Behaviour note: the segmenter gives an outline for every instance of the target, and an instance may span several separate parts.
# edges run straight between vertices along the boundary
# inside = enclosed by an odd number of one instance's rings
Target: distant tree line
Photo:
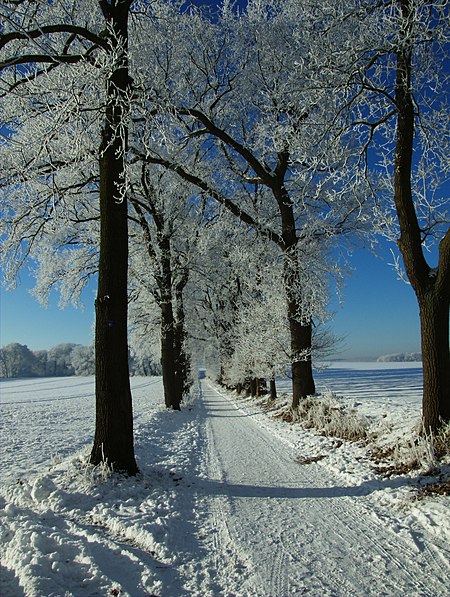
[[[59,344],[47,350],[32,351],[25,345],[18,343],[10,343],[0,349],[0,378],[70,376],[89,376],[95,374],[95,361],[93,345],[83,345],[71,343],[65,343]],[[152,357],[140,356],[129,350],[129,366],[131,375],[160,375],[160,366]]]
[[[422,356],[420,352],[406,352],[400,353],[390,354],[381,356],[376,360],[379,362],[419,362],[422,360]]]

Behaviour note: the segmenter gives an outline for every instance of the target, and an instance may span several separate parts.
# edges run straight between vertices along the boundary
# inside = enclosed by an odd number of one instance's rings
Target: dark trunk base
[[[299,361],[292,364],[292,375],[293,395],[292,408],[297,408],[301,400],[306,398],[308,396],[315,394],[315,385],[312,370],[312,363],[310,359],[303,361]]]
[[[450,421],[450,370],[449,329],[449,302],[429,291],[426,296],[419,298],[421,330],[423,373],[423,403],[422,408],[424,431],[437,431],[444,422]]]

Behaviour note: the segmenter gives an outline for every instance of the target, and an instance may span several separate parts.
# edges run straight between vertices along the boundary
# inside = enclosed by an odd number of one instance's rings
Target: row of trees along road
[[[448,6],[436,0],[339,1],[325,5],[315,0],[250,1],[240,8],[226,1],[204,11],[173,1],[91,0],[54,1],[4,0],[1,10],[0,53],[2,112],[2,252],[7,282],[13,285],[22,266],[31,260],[37,265],[36,294],[44,301],[52,287],[59,286],[63,301],[76,301],[89,275],[99,275],[96,305],[96,432],[90,461],[95,464],[105,459],[116,468],[135,474],[126,326],[131,322],[133,335],[144,346],[149,327],[159,325],[166,405],[178,409],[189,379],[189,352],[210,332],[214,332],[224,382],[237,384],[241,375],[273,377],[286,364],[292,369],[293,406],[315,390],[312,368],[313,329],[327,317],[328,290],[340,281],[343,259],[351,244],[383,234],[397,243],[420,306],[424,371],[424,426],[433,430],[450,417],[450,359],[448,341],[450,286],[450,243],[445,186],[449,168],[448,51],[449,43]],[[436,267],[428,265],[423,251],[438,240]],[[262,346],[253,360],[249,355],[256,345]],[[275,325],[267,327],[268,311]]]

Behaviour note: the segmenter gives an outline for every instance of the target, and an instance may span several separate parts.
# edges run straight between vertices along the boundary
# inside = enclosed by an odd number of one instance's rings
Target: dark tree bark
[[[312,338],[312,322],[304,324],[299,321],[300,316],[298,302],[292,298],[288,298],[288,314],[291,344],[292,389],[293,393],[292,408],[297,408],[301,400],[315,393],[315,385],[312,370],[311,348]]]
[[[450,421],[450,361],[449,338],[450,276],[450,229],[444,236],[439,245],[439,263],[437,269],[431,269],[426,260],[423,252],[420,227],[415,209],[411,182],[414,147],[415,114],[411,86],[412,64],[412,48],[408,42],[413,16],[410,0],[399,0],[404,26],[400,34],[404,41],[397,53],[396,79],[397,131],[394,164],[394,199],[401,233],[398,244],[409,280],[416,294],[420,310],[421,336],[423,368],[423,423],[426,431],[438,429],[443,421]]]
[[[183,271],[175,285],[175,309],[176,313],[175,324],[175,334],[174,341],[177,391],[181,402],[184,395],[188,393],[189,389],[189,381],[190,369],[188,356],[186,352],[186,344],[185,311],[184,307],[183,292],[188,280],[188,270]]]
[[[170,240],[167,236],[161,235],[158,242],[161,250],[161,276],[159,277],[161,318],[161,362],[163,374],[163,380],[165,400],[166,407],[175,410],[180,410],[180,404],[181,398],[177,378],[176,364],[177,356],[175,346],[175,320],[173,307],[172,286],[172,272]]]
[[[449,343],[449,300],[442,297],[438,292],[429,291],[425,296],[419,299],[423,372],[423,403],[422,407],[423,421],[425,429],[437,430],[443,421],[450,422],[450,366]]]
[[[103,12],[114,33],[110,37],[111,48],[118,51],[119,61],[107,84],[106,94],[107,100],[100,155],[100,222],[101,226],[98,292],[96,302],[96,321],[95,342],[96,364],[96,418],[95,437],[90,459],[92,464],[106,462],[115,469],[133,475],[138,471],[134,455],[132,405],[128,365],[127,324],[127,281],[128,259],[127,201],[124,195],[124,157],[127,132],[125,121],[126,115],[125,99],[130,85],[128,70],[127,52],[129,0],[118,0],[114,3],[100,2]]]
[[[281,218],[284,260],[284,278],[290,334],[291,348],[292,378],[292,389],[293,393],[292,408],[297,408],[301,399],[315,393],[315,385],[312,370],[312,360],[311,356],[312,342],[312,322],[309,317],[306,321],[302,315],[302,309],[299,285],[298,259],[297,250],[298,240],[292,202],[284,185],[284,174],[288,158],[287,154],[280,154],[279,161],[279,167],[277,168],[278,182],[274,189],[274,193],[279,207]]]
[[[175,410],[181,410],[180,403],[180,398],[179,387],[177,379],[175,363],[176,363],[176,357],[174,343],[174,325],[172,307],[169,303],[161,307],[162,322],[161,339],[161,361],[163,380],[165,404],[167,408]]]
[[[157,300],[161,314],[161,325],[160,329],[161,341],[161,362],[164,392],[164,399],[166,407],[179,411],[183,393],[182,378],[183,372],[179,361],[183,355],[182,350],[183,335],[179,340],[179,334],[184,332],[184,312],[181,298],[181,303],[179,310],[173,306],[177,296],[177,289],[173,282],[173,262],[171,236],[171,232],[167,232],[164,212],[157,205],[155,201],[155,192],[148,177],[147,164],[143,163],[141,180],[145,195],[146,201],[145,205],[134,198],[130,200],[137,215],[137,220],[143,232],[149,257],[159,271],[154,275],[159,294]],[[144,208],[152,218],[156,229],[156,241],[159,251],[159,256],[156,252],[149,224],[144,214]],[[175,310],[178,317],[179,311],[183,311],[181,325],[178,325]]]
[[[276,400],[277,396],[277,392],[275,376],[270,379],[269,386],[270,384],[270,392],[269,396],[270,400]]]
[[[221,364],[219,367],[219,372],[216,380],[218,384],[224,386],[224,382],[225,374],[223,365]]]

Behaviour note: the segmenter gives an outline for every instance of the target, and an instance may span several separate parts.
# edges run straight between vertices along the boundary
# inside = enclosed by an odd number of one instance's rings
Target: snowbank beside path
[[[135,414],[135,448],[140,473],[136,478],[110,477],[101,467],[93,468],[86,464],[92,439],[86,429],[91,414],[88,405],[90,399],[80,396],[61,401],[61,391],[74,394],[75,380],[66,380],[71,388],[46,389],[46,399],[54,400],[53,407],[66,422],[68,427],[48,425],[46,402],[40,402],[42,418],[35,416],[36,399],[29,402],[34,418],[21,421],[16,433],[28,432],[30,442],[16,443],[17,462],[5,459],[8,478],[0,487],[0,550],[1,554],[0,593],[1,597],[68,596],[118,595],[134,597],[154,595],[215,594],[214,572],[202,547],[201,538],[203,524],[202,497],[193,486],[201,481],[200,468],[205,448],[202,427],[195,404],[187,405],[182,412],[169,412],[164,409],[161,379],[132,379]],[[51,458],[50,445],[61,454],[67,441],[73,452],[73,439],[84,446],[74,455],[56,460]],[[33,475],[22,476],[27,459]],[[3,400],[9,402],[12,396],[3,391]],[[11,429],[7,436],[12,439],[15,434]],[[45,453],[48,461],[43,464]]]

